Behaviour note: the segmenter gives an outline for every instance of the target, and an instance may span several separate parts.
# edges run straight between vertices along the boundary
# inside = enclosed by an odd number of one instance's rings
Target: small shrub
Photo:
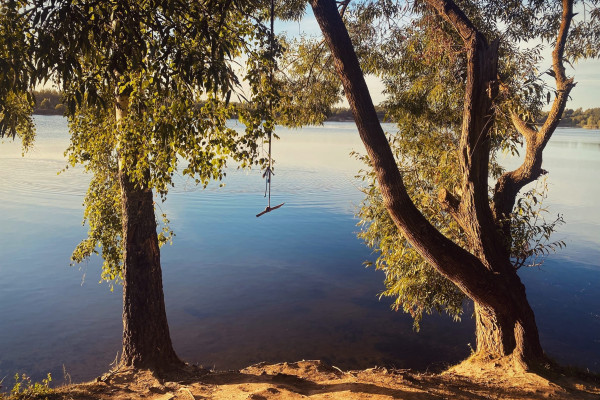
[[[48,396],[53,392],[49,385],[52,380],[50,372],[47,377],[40,382],[32,382],[30,377],[25,374],[19,375],[18,372],[15,376],[15,384],[8,395],[0,393],[0,400],[31,400],[35,399],[42,400],[48,400]]]

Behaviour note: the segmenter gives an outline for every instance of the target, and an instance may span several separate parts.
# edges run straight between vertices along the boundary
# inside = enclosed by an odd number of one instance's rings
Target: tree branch
[[[515,112],[511,112],[511,118],[514,128],[528,141],[534,141],[537,135],[537,131],[527,125]]]
[[[340,7],[339,12],[340,15],[343,19],[345,12],[351,1],[352,0],[346,0],[342,1],[339,1],[337,2]]]
[[[467,79],[464,100],[463,120],[459,150],[459,158],[463,177],[462,186],[462,198],[459,206],[460,222],[470,240],[471,251],[489,260],[505,251],[497,234],[488,197],[488,187],[490,144],[490,131],[494,121],[493,100],[498,96],[499,84],[497,79],[498,63],[498,40],[489,44],[484,36],[452,0],[426,0],[426,2],[454,27],[463,40],[467,59]]]
[[[462,214],[460,209],[461,199],[452,194],[451,192],[444,188],[441,188],[438,193],[438,202],[444,211],[450,214],[455,221],[460,225],[462,229],[466,231],[469,227],[465,224],[465,220]]]
[[[458,216],[460,201],[460,199],[456,197],[450,192],[443,187],[438,193],[438,201],[441,205],[443,209],[451,214],[457,218]]]
[[[495,187],[492,206],[496,223],[501,226],[505,234],[509,234],[510,227],[507,218],[512,211],[519,191],[526,185],[534,181],[547,172],[542,169],[542,154],[545,147],[559,123],[569,97],[569,93],[575,85],[573,78],[568,78],[565,73],[564,62],[564,51],[569,29],[573,16],[573,0],[562,0],[563,7],[561,22],[552,56],[552,68],[557,88],[557,94],[554,100],[550,111],[542,126],[537,131],[527,126],[515,113],[510,114],[515,129],[524,136],[526,144],[526,152],[524,161],[517,169],[505,173],[498,180]]]
[[[459,7],[451,0],[426,0],[427,3],[438,12],[438,14],[448,21],[457,31],[465,43],[473,41],[478,33],[478,31],[472,23]]]

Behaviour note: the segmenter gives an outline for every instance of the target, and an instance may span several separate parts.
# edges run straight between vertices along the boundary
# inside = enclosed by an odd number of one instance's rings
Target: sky
[[[600,60],[588,60],[574,64],[574,69],[567,65],[567,75],[575,78],[576,85],[571,92],[571,100],[567,103],[567,108],[576,109],[580,107],[584,109],[591,108],[600,107]],[[302,34],[319,37],[321,34],[318,24],[311,10],[308,8],[307,13],[301,22],[284,22],[278,21],[275,28],[278,34],[285,32],[292,36],[298,36]],[[378,104],[385,100],[383,92],[384,87],[381,81],[375,77],[368,75],[366,79],[374,102]],[[551,48],[547,48],[545,52],[547,61],[542,66],[550,68],[550,60]],[[349,106],[345,100],[343,106]]]

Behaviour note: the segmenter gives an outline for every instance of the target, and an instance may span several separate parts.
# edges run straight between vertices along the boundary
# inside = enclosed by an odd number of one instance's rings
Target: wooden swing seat
[[[276,206],[272,207],[267,206],[263,211],[256,215],[256,217],[259,217],[267,213],[279,208],[285,204],[286,203],[282,203]]]

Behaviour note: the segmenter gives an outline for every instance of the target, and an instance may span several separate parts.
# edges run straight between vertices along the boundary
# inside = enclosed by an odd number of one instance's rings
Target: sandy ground
[[[400,399],[413,400],[436,399],[600,399],[600,382],[585,381],[558,375],[550,381],[535,374],[515,371],[499,364],[483,366],[461,366],[440,374],[423,374],[408,370],[388,370],[384,368],[375,368],[359,371],[343,371],[316,361],[302,361],[294,363],[270,364],[257,364],[238,371],[215,372],[189,366],[185,372],[179,372],[165,379],[159,379],[147,371],[119,371],[106,374],[94,382],[60,387],[52,398],[77,400],[104,399],[196,400],[201,399],[227,400],[322,399],[371,399],[375,400]]]

